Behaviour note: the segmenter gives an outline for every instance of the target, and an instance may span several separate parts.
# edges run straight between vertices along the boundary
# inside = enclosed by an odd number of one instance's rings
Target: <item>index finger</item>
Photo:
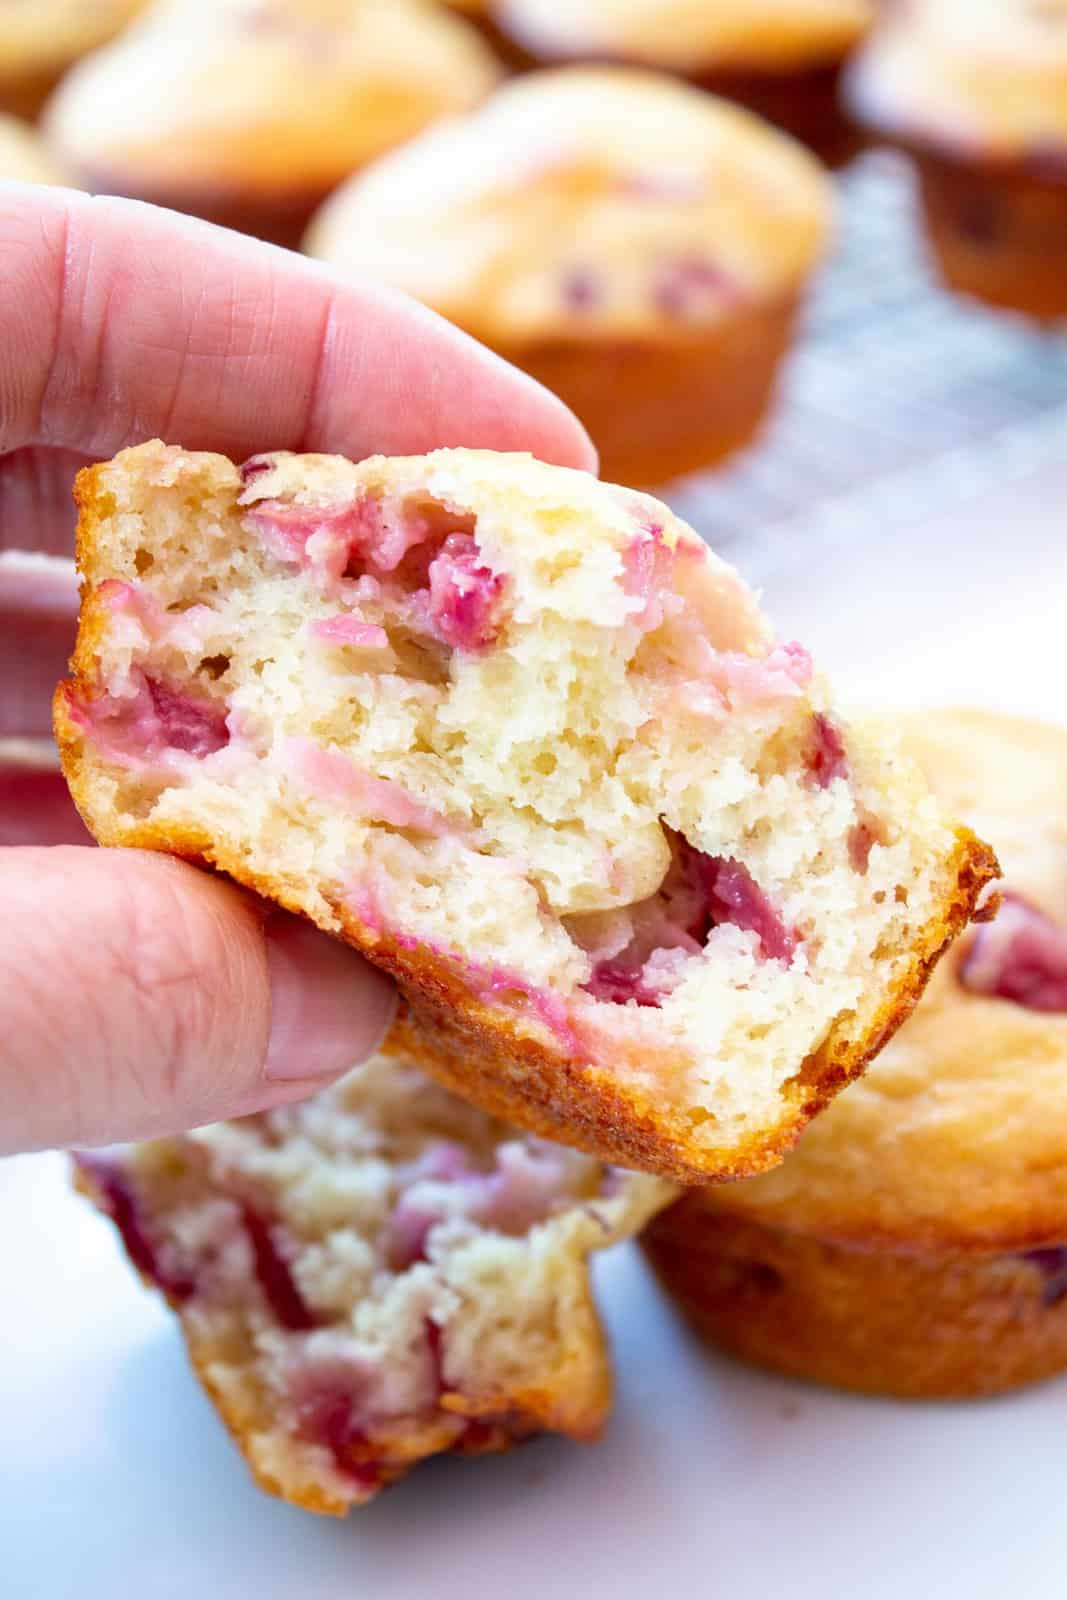
[[[0,452],[43,443],[102,457],[156,434],[192,449],[217,449],[238,459],[265,449],[315,450],[350,455],[419,453],[445,444],[524,451],[560,464],[594,469],[596,457],[580,424],[557,398],[424,308],[387,289],[342,279],[318,263],[198,221],[135,202],[6,182],[0,185],[0,252],[5,278],[0,304]]]

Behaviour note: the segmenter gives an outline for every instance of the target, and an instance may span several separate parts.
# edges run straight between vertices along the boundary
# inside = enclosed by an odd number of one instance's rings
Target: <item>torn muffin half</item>
[[[236,464],[151,442],[81,475],[79,560],[86,586],[72,679],[56,695],[56,731],[75,801],[101,843],[159,848],[206,862],[347,939],[399,979],[408,1002],[397,1042],[440,1079],[492,1113],[619,1163],[694,1182],[753,1174],[780,1159],[812,1114],[863,1067],[913,1006],[939,953],[968,920],[997,863],[984,844],[943,817],[920,776],[881,736],[849,731],[803,646],[777,640],[744,582],[657,500],[524,457],[458,450],[402,459],[275,455]]]
[[[377,1058],[303,1104],[160,1141],[76,1157],[77,1184],[117,1226],[130,1261],[178,1312],[193,1365],[262,1487],[310,1510],[343,1515],[433,1453],[499,1451],[542,1429],[593,1439],[610,1411],[611,1365],[589,1283],[588,1254],[636,1232],[674,1192],[661,1180],[612,1170],[581,1154],[515,1133],[439,1087],[411,1064]]]

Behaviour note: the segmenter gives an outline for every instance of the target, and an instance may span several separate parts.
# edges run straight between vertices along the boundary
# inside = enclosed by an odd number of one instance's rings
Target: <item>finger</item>
[[[51,734],[51,700],[57,683],[65,674],[74,642],[78,608],[78,582],[72,562],[20,552],[0,553],[0,739],[44,739]]]
[[[421,452],[443,444],[524,450],[563,464],[591,467],[594,459],[585,433],[559,400],[429,312],[393,292],[341,279],[324,266],[200,222],[133,202],[7,183],[0,186],[0,250],[5,280],[0,329],[5,358],[0,377],[0,450],[41,442],[102,456],[156,434],[190,448],[215,448],[239,459],[262,449],[290,448],[350,454]]]
[[[73,554],[76,514],[73,499],[73,486],[76,473],[92,459],[84,453],[27,446],[0,456],[0,551],[7,549],[30,550],[69,558]],[[0,304],[0,322],[4,316]]]
[[[0,1071],[0,1152],[105,1143],[164,1134],[228,1116],[246,1114],[312,1091],[377,1049],[393,1013],[393,990],[386,980],[346,947],[282,913],[264,917],[258,903],[228,884],[179,861],[142,852],[62,848],[0,851],[0,990],[4,1008]]]

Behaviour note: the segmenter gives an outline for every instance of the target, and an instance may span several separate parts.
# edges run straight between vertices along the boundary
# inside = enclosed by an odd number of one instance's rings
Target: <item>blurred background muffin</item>
[[[29,119],[35,116],[64,71],[80,57],[107,42],[142,8],[145,0],[5,0],[0,5],[0,109]]]
[[[10,180],[61,185],[70,182],[69,175],[61,170],[34,129],[19,119],[0,113],[0,180]]]
[[[875,8],[870,0],[733,0],[727,4],[698,0],[495,0],[492,13],[502,33],[533,63],[548,64],[576,61],[612,61],[648,66],[683,75],[697,85],[742,103],[799,138],[833,164],[846,159],[854,147],[854,136],[838,105],[837,86],[842,63],[870,27]]]
[[[701,1333],[743,1357],[782,1372],[852,1389],[912,1397],[959,1397],[997,1392],[1067,1369],[1067,732],[1034,721],[958,710],[903,718],[906,748],[923,766],[939,798],[993,841],[1005,871],[1004,902],[995,920],[975,930],[939,968],[915,1013],[863,1078],[812,1124],[783,1166],[757,1180],[686,1195],[647,1235],[647,1250],[661,1278]]]
[[[526,64],[523,54],[515,48],[498,27],[493,16],[495,8],[494,0],[440,0],[448,9],[465,17],[480,30],[504,63],[509,66],[520,67]]]
[[[435,117],[473,106],[492,89],[499,69],[487,45],[466,22],[416,0],[163,0],[109,49],[96,54],[69,75],[46,111],[46,128],[57,156],[75,166],[87,188],[148,199],[284,243],[295,243],[317,205],[341,179],[384,151],[416,134]]]
[[[647,484],[717,461],[749,440],[764,416],[804,287],[827,242],[831,205],[828,180],[808,153],[746,112],[655,74],[610,67],[538,73],[512,82],[472,115],[440,125],[344,186],[315,219],[306,244],[312,254],[410,293],[549,385],[575,409],[595,438],[606,479]]]
[[[911,0],[890,10],[849,73],[845,94],[855,116],[876,135],[904,147],[917,162],[927,229],[942,275],[949,286],[997,306],[1017,309],[1042,320],[1067,316],[1067,0]]]

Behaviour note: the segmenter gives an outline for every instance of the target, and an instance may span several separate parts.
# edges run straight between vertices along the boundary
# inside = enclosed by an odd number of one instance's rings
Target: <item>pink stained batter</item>
[[[309,632],[316,640],[330,644],[345,645],[368,650],[381,650],[389,647],[389,637],[385,628],[365,622],[357,613],[345,613],[333,617],[317,619],[311,623]]]
[[[664,599],[670,594],[678,550],[667,541],[662,525],[651,520],[628,545],[623,554],[623,586],[627,594],[641,601],[641,608],[631,620],[644,631],[651,631],[660,626],[664,616]]]
[[[257,504],[246,514],[268,550],[282,563],[311,570],[324,584],[336,584],[344,575],[353,547],[359,548],[373,536],[370,529],[371,502],[364,500],[332,507],[314,507],[277,501],[264,501]]]
[[[775,646],[767,655],[752,656],[736,651],[715,652],[708,662],[708,679],[720,692],[731,711],[742,711],[753,707],[778,705],[797,698],[810,684],[813,669],[810,656],[803,646],[791,642]]]
[[[400,784],[368,774],[339,751],[327,749],[308,738],[293,736],[285,742],[285,757],[295,776],[321,800],[355,812],[366,819],[435,836],[458,832],[457,828],[441,813],[415,799]]]

